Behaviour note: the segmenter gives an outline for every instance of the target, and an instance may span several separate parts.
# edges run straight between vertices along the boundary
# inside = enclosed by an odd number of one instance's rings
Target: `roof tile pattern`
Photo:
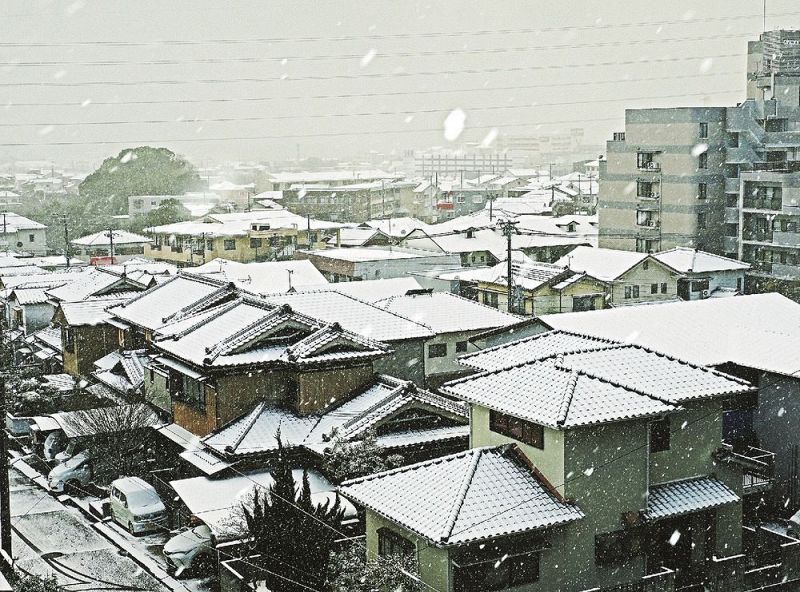
[[[731,490],[721,482],[711,477],[698,478],[667,483],[651,487],[648,498],[646,513],[646,517],[653,520],[677,516],[716,507],[727,504],[739,502],[740,498]]]
[[[447,546],[540,529],[581,519],[584,515],[576,506],[559,501],[547,488],[518,458],[510,446],[478,448],[350,481],[343,483],[340,491],[348,497],[436,544]]]

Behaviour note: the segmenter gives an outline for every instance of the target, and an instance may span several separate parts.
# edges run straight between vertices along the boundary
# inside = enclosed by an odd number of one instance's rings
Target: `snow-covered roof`
[[[17,288],[11,292],[9,299],[14,299],[22,306],[46,303],[49,298],[44,288]]]
[[[429,338],[435,334],[426,326],[358,299],[337,292],[323,291],[269,296],[264,299],[274,304],[289,304],[293,310],[328,323],[337,322],[345,329],[372,339],[389,342],[411,339]]]
[[[631,269],[647,259],[653,259],[648,253],[643,253],[613,249],[579,246],[556,261],[556,265],[567,267],[573,271],[584,272],[598,279],[605,281],[615,281]]]
[[[429,234],[419,231],[409,236],[405,240],[409,246],[419,248],[430,248],[427,243],[434,243],[443,253],[467,253],[479,251],[488,251],[497,259],[501,259],[507,251],[507,240],[490,228],[475,230],[467,230],[442,234]]]
[[[383,301],[377,302],[376,305],[429,327],[438,334],[468,331],[476,331],[510,326],[520,323],[522,319],[516,316],[448,292],[434,292],[428,293],[391,297]]]
[[[422,229],[426,229],[430,226],[417,218],[409,217],[394,217],[386,219],[375,219],[367,221],[365,225],[379,230],[392,237],[403,237],[413,230],[418,228]]]
[[[147,284],[100,267],[88,269],[75,280],[55,288],[48,289],[48,294],[56,300],[66,302],[80,302],[92,296],[106,293],[111,290],[121,291],[122,289],[133,290],[139,289],[144,290]]]
[[[701,511],[741,501],[735,493],[720,481],[711,477],[700,477],[650,486],[645,515],[649,520],[657,520]]]
[[[800,305],[778,294],[772,293],[661,304],[656,306],[632,307],[541,316],[541,320],[550,327],[630,343],[640,344],[671,355],[703,365],[720,365],[728,362],[778,374],[800,377],[800,360],[796,354],[800,349]]]
[[[0,278],[4,279],[8,277],[42,275],[46,273],[46,270],[40,267],[33,265],[23,265],[21,266],[7,267],[0,270]]]
[[[287,292],[291,289],[300,289],[304,287],[328,283],[326,279],[316,267],[308,260],[294,260],[266,262],[241,263],[220,258],[216,258],[198,267],[186,269],[193,274],[207,274],[217,279],[232,282],[241,290],[256,294],[277,293]]]
[[[376,169],[369,170],[350,170],[311,172],[281,172],[273,173],[268,176],[269,181],[273,183],[309,183],[338,182],[397,178],[396,174]]]
[[[0,225],[0,233],[15,233],[21,230],[47,229],[47,226],[38,222],[12,212],[2,212],[2,217],[3,221]]]
[[[512,286],[518,286],[526,290],[534,290],[561,276],[569,273],[565,268],[557,265],[539,262],[516,262],[512,257]],[[507,285],[508,271],[507,262],[502,262],[488,268],[476,268],[472,270],[455,272],[441,275],[441,279],[457,279],[474,282],[483,282],[489,284]]]
[[[106,247],[110,246],[112,237],[109,235],[109,231],[101,231],[96,233],[84,236],[71,241],[72,245],[87,247]],[[137,234],[123,230],[112,230],[113,240],[114,246],[130,244],[143,244],[153,242],[150,238]]]
[[[344,482],[339,490],[346,496],[397,524],[438,545],[449,546],[550,527],[578,520],[584,516],[577,506],[562,501],[541,478],[528,467],[515,446],[476,448],[455,454]]]
[[[703,273],[723,271],[745,271],[750,269],[750,265],[741,261],[686,247],[676,247],[669,250],[660,252],[653,255],[657,260],[682,273]]]
[[[109,319],[112,315],[108,312],[108,308],[118,305],[125,301],[128,297],[122,298],[115,296],[106,298],[73,302],[61,302],[60,307],[61,311],[68,325],[73,326],[97,325],[102,323]]]
[[[200,220],[174,223],[145,229],[147,233],[171,236],[192,236],[208,238],[246,236],[250,233],[252,224],[268,225],[270,229],[306,229],[310,224],[311,230],[319,230],[339,228],[343,224],[306,218],[283,209],[267,209],[248,212],[242,212],[223,214],[209,214]]]
[[[418,249],[399,248],[397,247],[391,249],[380,247],[344,247],[310,251],[313,256],[358,263],[363,262],[396,260],[411,259],[436,256],[442,254],[434,252]]]
[[[368,228],[352,227],[350,228],[344,228],[340,229],[340,240],[339,244],[343,247],[357,247],[364,246],[364,244],[375,237],[386,237],[387,235],[380,230],[375,228]]]
[[[390,297],[404,295],[409,291],[423,289],[415,278],[408,276],[403,277],[347,282],[328,283],[299,289],[298,291],[335,291],[366,302],[375,303]]]

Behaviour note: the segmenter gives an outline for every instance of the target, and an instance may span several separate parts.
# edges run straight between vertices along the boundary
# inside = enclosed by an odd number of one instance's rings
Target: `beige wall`
[[[663,300],[672,300],[677,298],[677,275],[656,260],[650,258],[638,264],[621,276],[612,286],[612,295],[610,300],[612,304],[617,306],[642,302],[651,302]],[[639,286],[639,298],[624,299],[625,291],[625,286]],[[667,294],[662,294],[660,290],[660,283],[667,283]],[[651,284],[658,284],[658,294],[651,294]],[[644,268],[647,263],[647,269]]]
[[[363,366],[303,373],[298,375],[298,400],[295,406],[296,411],[301,414],[315,413],[335,404],[340,404],[345,398],[350,398],[355,390],[371,381],[373,377],[372,364]]]

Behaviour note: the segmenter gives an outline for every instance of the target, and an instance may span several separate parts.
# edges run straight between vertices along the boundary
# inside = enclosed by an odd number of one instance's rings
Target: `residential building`
[[[7,253],[10,251],[39,256],[47,255],[46,232],[47,226],[12,212],[0,212],[0,248]]]
[[[95,361],[92,376],[99,384],[115,396],[132,397],[140,397],[143,393],[145,366],[150,360],[145,349],[139,350],[121,351],[115,350]]]
[[[308,259],[322,274],[330,282],[344,282],[402,277],[419,270],[423,270],[433,265],[458,265],[460,257],[442,252],[404,247],[376,247],[372,248],[350,247],[323,249],[310,251],[302,250],[295,253],[296,259]]]
[[[469,179],[477,175],[492,173],[496,175],[514,166],[513,160],[501,151],[497,152],[474,152],[470,153],[460,152],[445,152],[422,151],[413,153],[412,158],[413,169],[411,174],[417,177],[425,178],[442,177],[457,177],[461,175],[467,175]]]
[[[9,318],[9,329],[20,329],[26,336],[49,325],[55,311],[55,306],[50,300],[44,287],[35,287],[33,288],[18,288],[11,290],[6,302]]]
[[[563,266],[574,272],[585,274],[606,285],[606,305],[614,307],[645,303],[669,301],[677,299],[678,280],[681,274],[653,256],[645,253],[604,248],[595,248],[580,246],[558,260],[555,265]]]
[[[210,214],[199,220],[171,224],[150,228],[145,231],[154,239],[145,249],[145,255],[152,259],[171,262],[182,267],[200,265],[216,258],[222,258],[243,263],[251,262],[290,259],[297,248],[325,248],[328,242],[338,245],[338,232],[339,224],[302,217],[282,209],[224,214]]]
[[[520,351],[518,342],[466,355],[463,362],[480,372],[443,385],[442,392],[470,403],[471,450],[343,483],[341,493],[366,508],[366,537],[368,554],[414,556],[423,582],[438,590],[460,592],[500,589],[539,590],[668,590],[701,582],[737,591],[730,570],[744,570],[742,515],[743,478],[738,466],[717,462],[722,446],[724,402],[756,391],[748,382],[643,348],[555,332],[543,335]]]
[[[320,287],[326,285],[327,281],[320,271],[308,260],[295,260],[242,263],[219,258],[197,267],[189,268],[190,274],[200,274],[217,279],[230,282],[243,291],[255,294],[263,294],[280,293]]]
[[[787,517],[800,508],[800,474],[795,460],[798,448],[795,443],[798,426],[800,391],[799,366],[795,352],[800,351],[800,305],[778,294],[764,294],[687,302],[559,315],[545,315],[539,319],[543,328],[582,332],[595,338],[620,340],[649,347],[690,362],[716,368],[746,379],[759,387],[758,397],[742,401],[737,407],[729,406],[726,424],[726,437],[741,444],[740,450],[765,451],[762,477],[750,481],[755,488],[767,481],[774,484],[769,499],[782,517]]]
[[[282,205],[293,212],[303,216],[312,216],[318,219],[360,223],[378,217],[384,218],[402,214],[413,201],[415,182],[386,179],[344,185],[330,186],[326,184],[300,185],[283,193]]]
[[[340,229],[340,246],[345,247],[358,247],[387,246],[392,243],[392,238],[380,230],[369,227],[364,228],[362,227],[345,227]]]
[[[152,243],[151,239],[141,235],[122,230],[106,230],[82,237],[71,241],[76,255],[84,257],[88,260],[90,265],[106,264],[104,265],[123,263],[127,261],[144,255],[146,246]]]
[[[745,277],[745,272],[752,268],[749,264],[733,259],[685,247],[674,247],[676,248],[654,254],[654,257],[671,268],[681,273],[682,277],[678,279],[677,294],[683,300],[692,300],[710,297],[721,297],[740,294],[744,293]]]
[[[746,100],[734,107],[709,107],[626,110],[626,131],[617,133],[607,145],[608,158],[600,163],[600,208],[601,246],[646,252],[664,250],[679,246],[696,248],[738,259],[752,265],[754,278],[794,281],[800,274],[800,157],[800,112],[798,108],[800,31],[777,30],[764,32],[757,41],[748,43]]]
[[[409,248],[417,249],[458,256],[460,265],[464,267],[492,265],[505,258],[507,251],[507,240],[492,229],[467,228],[462,231],[448,231],[439,233],[431,232],[431,234],[421,229],[413,230],[403,238],[400,244]]]
[[[398,179],[398,175],[375,169],[370,170],[339,170],[308,172],[281,172],[268,174],[265,180],[259,183],[259,191],[287,191],[299,188],[303,186],[324,185],[331,187],[336,187],[378,181],[390,181]]]

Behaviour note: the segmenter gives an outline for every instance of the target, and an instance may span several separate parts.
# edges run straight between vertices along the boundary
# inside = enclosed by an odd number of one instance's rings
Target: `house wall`
[[[660,263],[652,259],[646,259],[619,277],[617,282],[612,285],[610,302],[615,306],[645,302],[653,302],[667,300],[674,300],[677,296],[677,276]],[[639,298],[624,298],[626,286],[639,286]],[[666,294],[661,294],[660,287],[661,282],[667,283],[667,290]],[[651,284],[658,284],[658,294],[651,294]],[[646,262],[648,269],[643,269]]]
[[[744,292],[744,279],[745,275],[744,271],[729,270],[731,271],[720,271],[708,273],[687,274],[686,278],[692,281],[702,279],[709,279],[709,293],[718,288],[739,289]],[[689,291],[689,300],[698,300],[702,298],[701,292]]]
[[[388,342],[394,353],[374,361],[373,366],[375,373],[384,374],[413,382],[419,386],[425,386],[426,368],[425,349],[424,351],[425,340],[421,338],[399,341],[392,341]]]
[[[524,309],[524,315],[536,316],[566,312],[573,312],[573,301],[575,297],[590,295],[594,295],[594,309],[598,310],[605,307],[605,295],[609,290],[608,285],[593,279],[584,278],[562,290],[554,290],[549,284],[532,291],[528,290],[523,291]],[[507,286],[493,283],[479,282],[478,287],[479,292],[493,292],[498,294],[498,310],[508,310],[507,303]],[[483,296],[479,293],[479,302],[484,302]]]
[[[459,255],[432,254],[430,256],[362,262],[353,263],[353,273],[354,277],[362,280],[383,279],[402,277],[416,273],[428,271],[433,266],[460,266],[461,259]]]
[[[217,426],[217,393],[215,389],[209,385],[205,385],[205,408],[201,409],[188,404],[182,401],[176,400],[172,400],[172,411],[175,423],[200,437],[210,434]]]
[[[65,346],[64,328],[62,328],[62,347],[65,373],[75,376],[86,376],[94,370],[93,365],[95,361],[117,349],[117,330],[107,325],[98,325],[96,326],[83,326],[73,327],[75,338],[75,350],[68,350]]]
[[[54,315],[55,309],[53,305],[46,303],[30,304],[22,307],[23,311],[24,326],[26,334],[29,334],[43,328],[48,326]]]
[[[145,400],[159,409],[168,413],[172,411],[171,397],[168,388],[168,375],[146,368],[144,374],[144,383],[143,387]]]
[[[314,413],[324,409],[335,403],[340,403],[351,393],[372,380],[373,374],[372,365],[368,364],[363,366],[303,373],[298,375],[299,397],[295,409],[300,414]]]
[[[0,227],[0,248],[6,248],[10,250],[17,250],[30,253],[36,256],[43,256],[47,254],[46,233],[46,228],[38,229],[20,229],[14,232],[3,233]],[[1,227],[2,221],[0,222]]]
[[[471,370],[457,362],[457,357],[466,354],[469,350],[462,352],[456,352],[456,343],[465,342],[468,346],[469,339],[482,331],[461,331],[459,332],[438,334],[427,341],[425,347],[425,374],[428,381],[432,379],[442,381],[471,373]],[[430,345],[445,344],[447,348],[447,355],[443,357],[430,357]]]
[[[496,446],[511,443],[516,443],[526,456],[560,493],[564,494],[565,470],[565,441],[563,432],[544,427],[544,446],[543,450],[521,443],[509,437],[493,432],[489,428],[489,409],[478,405],[471,405],[470,427],[470,447]]]
[[[216,410],[217,423],[215,427],[221,427],[245,413],[257,402],[266,401],[274,405],[280,405],[284,403],[287,390],[287,374],[279,371],[275,372],[266,370],[261,372],[252,371],[244,374],[217,376],[215,381],[218,394],[218,400]]]

